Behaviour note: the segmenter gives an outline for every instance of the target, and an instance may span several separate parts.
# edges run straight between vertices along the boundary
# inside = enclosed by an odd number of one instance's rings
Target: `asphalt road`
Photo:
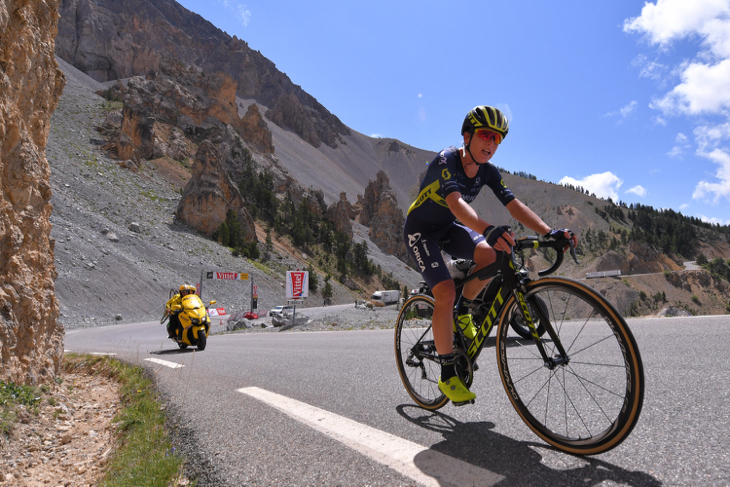
[[[730,486],[730,369],[729,364],[730,316],[636,319],[628,320],[639,344],[645,368],[646,390],[643,412],[636,429],[624,443],[612,451],[592,457],[573,457],[550,448],[525,426],[511,406],[499,380],[492,339],[482,356],[472,389],[477,393],[477,404],[458,408],[449,405],[432,414],[415,406],[401,384],[394,359],[393,330],[319,332],[246,333],[210,336],[205,352],[180,351],[165,337],[164,328],[155,322],[76,330],[67,333],[65,349],[82,353],[115,353],[121,358],[154,370],[172,415],[181,420],[180,437],[193,438],[201,451],[190,459],[212,473],[201,484],[237,485],[362,485],[637,486]]]

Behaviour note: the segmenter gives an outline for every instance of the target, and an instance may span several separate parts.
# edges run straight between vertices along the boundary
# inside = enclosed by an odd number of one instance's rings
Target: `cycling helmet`
[[[509,123],[507,118],[499,109],[489,106],[477,106],[470,111],[466,116],[462,125],[461,133],[462,135],[467,132],[472,133],[477,129],[485,128],[501,134],[504,140],[509,130]]]
[[[196,289],[194,286],[188,284],[184,284],[179,287],[179,291],[181,296],[185,296],[189,294],[193,294],[194,293]]]

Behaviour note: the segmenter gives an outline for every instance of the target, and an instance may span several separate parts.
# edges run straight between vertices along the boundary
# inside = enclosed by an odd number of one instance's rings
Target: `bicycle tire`
[[[409,298],[403,305],[398,316],[395,329],[395,353],[399,374],[404,386],[411,397],[420,407],[429,410],[436,410],[447,404],[448,398],[438,389],[438,382],[440,375],[440,364],[429,358],[437,355],[432,329],[432,320],[434,304],[434,298],[426,295],[416,295]]]
[[[543,298],[546,308],[538,313],[548,328],[554,330],[570,359],[567,364],[555,366],[553,370],[547,367],[534,342],[514,336],[509,323],[509,312],[517,306],[516,297],[510,296],[500,317],[496,346],[498,366],[503,385],[514,408],[530,429],[546,442],[561,450],[574,454],[587,455],[602,453],[614,448],[627,438],[637,423],[642,409],[645,384],[643,366],[636,341],[622,316],[603,296],[585,284],[565,278],[545,278],[527,284],[525,296],[528,302],[536,296]],[[541,340],[549,356],[554,357],[558,351],[547,333]]]

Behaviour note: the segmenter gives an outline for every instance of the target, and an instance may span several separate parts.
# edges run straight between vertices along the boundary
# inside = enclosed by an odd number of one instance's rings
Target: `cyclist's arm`
[[[517,199],[514,199],[506,205],[506,207],[512,217],[521,223],[526,227],[536,232],[540,235],[544,235],[552,229],[527,206]]]
[[[460,192],[452,192],[446,196],[446,202],[453,215],[465,226],[479,233],[483,233],[484,231],[489,225],[486,221],[479,217],[475,210],[463,200]]]

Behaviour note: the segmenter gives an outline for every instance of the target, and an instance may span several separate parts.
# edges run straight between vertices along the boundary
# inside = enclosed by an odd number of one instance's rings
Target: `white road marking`
[[[118,355],[115,353],[109,353],[97,352],[93,352],[95,353],[90,353],[90,355],[101,356],[113,356],[111,357]]]
[[[185,365],[154,358],[148,358],[143,360],[151,362],[172,368],[181,368]]]
[[[373,459],[426,486],[440,487],[449,486],[493,486],[505,477],[414,443],[313,406],[257,387],[247,387],[237,391],[266,403],[318,431]]]

